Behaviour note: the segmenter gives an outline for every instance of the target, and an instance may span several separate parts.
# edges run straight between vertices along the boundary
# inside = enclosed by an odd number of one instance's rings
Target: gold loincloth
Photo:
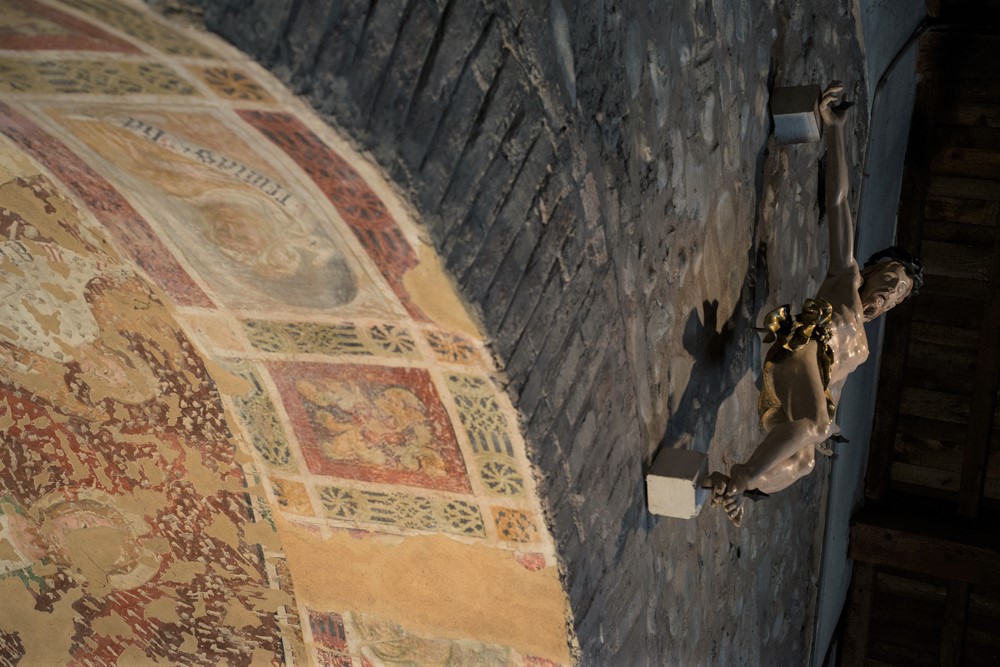
[[[834,419],[836,408],[829,389],[834,354],[829,342],[832,336],[832,305],[823,298],[806,299],[799,316],[793,316],[789,305],[784,305],[765,315],[764,325],[768,332],[763,342],[772,344],[765,356],[762,373],[762,386],[758,403],[758,411],[761,425],[764,426],[771,416],[783,407],[775,391],[773,377],[774,365],[812,341],[817,342],[817,361],[825,394],[830,421]]]

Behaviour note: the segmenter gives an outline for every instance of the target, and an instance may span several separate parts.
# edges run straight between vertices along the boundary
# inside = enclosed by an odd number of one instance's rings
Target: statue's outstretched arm
[[[846,158],[845,131],[846,108],[834,108],[841,98],[844,87],[840,82],[834,81],[825,89],[818,107],[824,123],[827,144],[826,193],[826,206],[829,230],[830,256],[828,275],[837,275],[857,269],[854,254],[854,227],[848,201],[849,181]]]

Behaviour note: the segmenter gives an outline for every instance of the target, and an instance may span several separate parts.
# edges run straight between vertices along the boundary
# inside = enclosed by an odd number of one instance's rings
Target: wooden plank
[[[922,322],[913,322],[911,329],[911,340],[952,348],[960,348],[968,350],[978,350],[979,332],[962,326]]]
[[[1000,181],[939,175],[933,175],[928,178],[928,195],[936,197],[947,197],[996,201],[1000,200]]]
[[[959,667],[961,662],[969,597],[969,585],[964,582],[952,582],[949,586],[943,626],[941,632],[940,663],[942,667]]]
[[[958,494],[961,484],[961,473],[905,463],[895,461],[891,467],[891,481],[905,484],[909,487],[917,487],[914,491],[923,495],[929,495],[923,492],[924,488],[931,492],[930,497],[946,497],[950,498]]]
[[[949,91],[955,100],[962,102],[994,103],[1000,105],[1000,78],[992,79],[956,79],[953,86],[949,86]]]
[[[990,79],[998,78],[1000,67],[995,55],[1000,52],[1000,37],[992,35],[972,34],[965,32],[955,32],[942,37],[941,41],[945,56],[942,66],[949,75],[957,78]]]
[[[977,512],[982,496],[989,445],[997,402],[998,385],[1000,385],[1000,320],[1000,241],[994,243],[990,283],[993,293],[986,306],[981,336],[968,423],[968,429],[959,505],[959,513],[966,516],[974,516]]]
[[[970,613],[983,616],[996,622],[1000,628],[1000,591],[975,586],[970,588],[969,607]]]
[[[933,295],[938,297],[953,298],[959,294],[966,298],[982,302],[989,296],[988,284],[984,281],[967,278],[961,278],[931,274],[925,274],[925,281],[920,293],[921,298]],[[981,308],[975,315],[978,324],[978,319],[981,314]]]
[[[964,326],[976,329],[981,327],[983,319],[983,301],[979,299],[933,293],[926,294],[922,291],[912,302],[914,320],[929,323]]]
[[[946,148],[936,150],[931,159],[930,172],[933,175],[950,176],[977,179],[995,180],[1000,179],[1000,152],[963,148]]]
[[[1000,129],[994,128],[976,127],[939,124],[933,131],[932,142],[935,148],[967,148],[981,150],[1000,150]]]
[[[941,123],[962,126],[1000,128],[1000,104],[993,102],[985,102],[956,100],[950,103],[942,105],[939,117]]]
[[[935,241],[930,241],[925,238],[921,245],[921,260],[923,261],[925,273],[929,275],[985,281],[989,280],[993,254],[991,246],[983,246]]]
[[[953,197],[927,197],[924,214],[927,219],[970,224],[992,226],[996,224],[997,215],[1000,210],[1000,202],[992,201],[973,200]]]
[[[901,415],[907,415],[923,417],[964,426],[969,420],[969,399],[964,396],[942,392],[911,387],[904,387],[901,393],[900,406],[899,411]]]
[[[1000,663],[1000,608],[1000,602],[995,591],[990,594],[984,594],[983,590],[973,586],[970,591],[966,624],[964,657],[967,665],[988,665],[994,667]]]
[[[897,436],[894,460],[897,462],[957,473],[961,472],[964,450],[964,445],[948,441],[941,441],[936,439],[898,434]]]
[[[931,367],[925,369],[915,368],[910,364],[904,371],[902,381],[905,385],[910,386],[929,389],[967,396],[970,394],[972,385],[971,378],[966,374],[950,372],[946,369]]]
[[[1000,538],[994,525],[990,530],[982,523],[966,525],[930,516],[920,516],[910,508],[885,510],[865,507],[852,524],[849,554],[854,560],[878,566],[889,566],[951,580],[992,587],[1000,586]]]
[[[844,632],[841,665],[859,665],[864,663],[867,653],[872,605],[873,583],[876,568],[866,563],[855,563],[852,576],[847,605],[845,611],[847,623]]]
[[[947,595],[947,584],[935,578],[891,568],[881,568],[876,572],[875,583],[875,589],[880,592],[884,592],[934,604],[943,610]]]
[[[966,435],[965,429],[957,428],[954,423],[935,420],[919,416],[900,414],[898,421],[898,433],[909,436],[930,438],[944,442],[951,442],[964,445],[964,439]]]
[[[933,241],[991,247],[997,236],[999,228],[990,226],[933,220],[927,219],[924,223],[924,242]],[[923,254],[927,251],[922,249]]]
[[[937,667],[937,655],[930,652],[929,647],[919,644],[926,644],[926,636],[915,633],[902,631],[891,625],[884,625],[873,629],[873,640],[870,647],[870,654],[877,660],[883,660],[895,665],[905,665],[909,667]]]
[[[971,379],[971,374],[975,368],[977,353],[973,349],[949,347],[938,343],[929,343],[915,340],[910,343],[909,356],[907,362],[907,368],[918,370],[934,371],[937,375],[962,376]]]
[[[936,633],[941,628],[941,618],[944,606],[944,600],[939,604],[881,592],[877,591],[873,599],[872,614],[872,626],[880,625],[885,622],[904,628],[924,633]]]
[[[951,491],[946,491],[928,486],[912,484],[900,481],[896,479],[890,479],[889,488],[894,494],[905,495],[909,497],[931,500],[943,506],[952,507],[957,503],[957,492]]]

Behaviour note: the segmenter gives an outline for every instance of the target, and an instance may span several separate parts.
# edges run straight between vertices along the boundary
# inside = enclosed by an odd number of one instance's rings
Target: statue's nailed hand
[[[843,127],[846,119],[846,111],[852,105],[843,103],[842,96],[845,88],[841,81],[832,81],[823,92],[819,104],[819,110],[825,126]]]

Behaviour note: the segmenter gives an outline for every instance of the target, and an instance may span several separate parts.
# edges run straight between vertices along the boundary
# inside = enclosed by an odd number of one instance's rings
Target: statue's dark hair
[[[923,267],[921,261],[906,250],[899,246],[891,246],[872,255],[865,264],[865,268],[872,266],[883,261],[894,261],[902,264],[907,274],[911,278],[913,286],[909,296],[915,295],[923,285]]]

